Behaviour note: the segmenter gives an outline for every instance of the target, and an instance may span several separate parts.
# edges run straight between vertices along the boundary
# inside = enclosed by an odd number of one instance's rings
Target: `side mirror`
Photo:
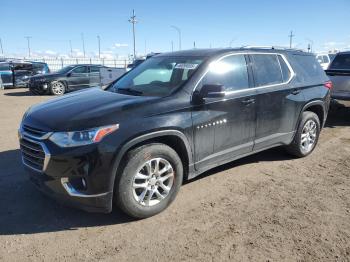
[[[195,91],[193,94],[193,101],[195,104],[199,104],[203,103],[204,99],[207,98],[221,98],[225,96],[223,85],[215,84],[217,85],[203,85],[200,91]]]
[[[68,77],[71,77],[72,73],[70,72],[68,73],[67,74],[66,76]]]
[[[215,84],[205,84],[207,85],[203,85],[200,91],[200,94],[201,98],[221,98],[225,96],[223,85]]]

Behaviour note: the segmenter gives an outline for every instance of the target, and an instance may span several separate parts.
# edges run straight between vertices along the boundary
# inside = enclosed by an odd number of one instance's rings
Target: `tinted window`
[[[95,66],[91,66],[90,68],[90,72],[93,73],[99,73],[100,71],[100,67]]]
[[[285,61],[282,57],[283,56],[278,55],[278,58],[281,68],[283,80],[283,82],[287,82],[290,78],[291,76],[291,72],[288,67]]]
[[[221,60],[213,63],[210,66],[210,68],[203,80],[203,84],[219,84],[224,86],[225,91],[230,91],[248,88],[249,86],[248,75],[246,61],[244,55],[232,55]]]
[[[330,67],[330,69],[346,69],[350,70],[350,54],[338,54],[334,59]]]
[[[0,65],[0,71],[6,71],[10,70],[10,66],[7,64],[2,64],[4,65]]]
[[[323,60],[323,56],[317,56],[316,58],[319,63],[324,63]]]
[[[330,62],[328,58],[328,56],[323,56],[323,59],[324,63],[329,63]]]
[[[255,54],[253,55],[252,55],[254,63],[253,64],[254,71],[255,75],[256,86],[260,86],[278,84],[283,82],[282,74],[279,62],[277,56],[278,55],[262,54]]]
[[[294,54],[294,56],[301,68],[300,69],[304,72],[305,72],[308,77],[312,77],[319,76],[324,74],[324,72],[320,65],[317,61],[313,55],[298,54]]]
[[[73,70],[72,73],[76,73],[79,74],[84,73],[88,73],[87,66],[80,66],[82,67],[78,67]]]

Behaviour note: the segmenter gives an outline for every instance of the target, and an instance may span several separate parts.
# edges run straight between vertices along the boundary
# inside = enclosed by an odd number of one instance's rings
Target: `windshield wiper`
[[[118,88],[117,91],[120,91],[135,95],[141,96],[143,93],[144,92],[140,91],[130,88]]]

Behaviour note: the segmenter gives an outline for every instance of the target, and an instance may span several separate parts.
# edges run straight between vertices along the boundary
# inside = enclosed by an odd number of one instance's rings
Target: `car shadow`
[[[36,96],[38,95],[34,94],[28,90],[15,92],[16,91],[11,90],[10,92],[5,92],[8,90],[5,90],[3,94],[6,96],[16,96],[14,97],[23,96]]]
[[[350,126],[350,102],[342,101],[332,100],[329,111],[325,127],[332,128],[339,126]]]
[[[45,196],[35,188],[30,181],[22,166],[21,162],[20,149],[0,152],[0,165],[2,170],[0,173],[0,235],[28,234],[32,234],[44,232],[52,232],[66,230],[74,230],[83,227],[91,227],[105,225],[128,223],[134,220],[115,208],[112,214],[87,213],[79,210],[63,206],[55,201]]]

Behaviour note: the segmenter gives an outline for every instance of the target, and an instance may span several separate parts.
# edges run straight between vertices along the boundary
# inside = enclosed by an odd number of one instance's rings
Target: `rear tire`
[[[318,116],[314,112],[306,111],[302,113],[302,114],[298,129],[295,135],[294,139],[292,143],[286,147],[287,151],[291,154],[298,157],[304,157],[312,153],[316,146],[319,138],[320,130],[320,121]]]
[[[159,213],[166,209],[174,200],[181,186],[183,178],[183,166],[181,160],[178,155],[173,149],[166,145],[157,143],[142,146],[129,152],[126,157],[125,165],[120,176],[116,178],[114,199],[118,206],[127,214],[135,218],[145,218],[150,217]]]

